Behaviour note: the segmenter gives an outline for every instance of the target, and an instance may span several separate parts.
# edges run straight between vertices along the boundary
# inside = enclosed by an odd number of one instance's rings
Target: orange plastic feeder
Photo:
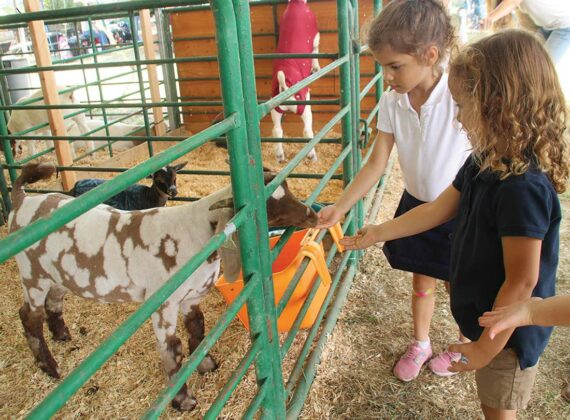
[[[299,282],[286,306],[278,320],[278,332],[285,332],[290,330],[314,283],[319,275],[321,279],[319,287],[301,324],[300,328],[305,329],[310,328],[314,323],[317,315],[330,288],[331,280],[330,274],[326,265],[325,254],[322,244],[317,244],[314,240],[319,231],[318,229],[306,229],[295,232],[287,242],[274,262],[272,266],[275,300],[276,306],[283,295],[305,256],[309,258],[309,263],[303,273]],[[227,282],[223,275],[218,279],[215,286],[229,305],[243,289],[243,277],[241,272],[237,279],[232,283]],[[344,251],[338,240],[342,237],[342,230],[339,223],[328,230],[329,231],[339,250]],[[243,325],[249,330],[247,310],[245,304],[237,314]],[[273,248],[280,238],[280,236],[270,238],[270,247]]]

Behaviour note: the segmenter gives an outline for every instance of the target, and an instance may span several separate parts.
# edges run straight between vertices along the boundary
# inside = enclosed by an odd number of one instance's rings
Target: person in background
[[[490,12],[482,21],[484,29],[490,29],[495,22],[511,13],[518,7],[529,16],[538,28],[545,40],[545,45],[550,54],[553,61],[556,66],[565,58],[566,54],[570,54],[570,1],[564,0],[503,0],[497,7]]]

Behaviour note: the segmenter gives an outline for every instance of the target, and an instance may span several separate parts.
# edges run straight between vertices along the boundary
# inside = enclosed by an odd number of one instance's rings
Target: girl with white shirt
[[[455,41],[454,30],[443,6],[437,0],[394,0],[386,6],[371,24],[368,36],[368,45],[375,59],[383,68],[385,82],[392,88],[381,97],[376,141],[370,158],[336,203],[321,210],[317,227],[324,228],[334,225],[383,176],[392,148],[396,145],[405,185],[405,189],[396,213],[396,217],[423,203],[434,200],[452,181],[469,154],[470,146],[466,135],[456,121],[457,107],[448,89],[447,76],[443,71],[443,65],[450,49]],[[437,278],[448,282],[452,226],[452,221],[431,230],[415,236],[386,243],[384,251],[392,267],[413,273],[412,309],[413,314],[414,338],[394,368],[394,374],[402,381],[411,381],[417,377],[423,365],[429,361],[430,370],[441,376],[452,375],[447,369],[459,355],[444,352],[430,360],[432,353],[429,331],[435,303],[434,294]]]

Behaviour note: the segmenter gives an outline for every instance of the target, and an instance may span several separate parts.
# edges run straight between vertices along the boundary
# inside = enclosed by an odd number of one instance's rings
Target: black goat
[[[176,174],[188,163],[185,162],[174,166],[167,166],[159,170],[152,174],[152,178],[153,182],[151,187],[137,184],[132,185],[123,191],[107,200],[103,203],[121,210],[142,210],[157,207],[164,207],[169,197],[174,197],[177,195],[176,182]],[[77,197],[100,185],[107,181],[102,179],[83,179],[78,181],[70,191],[70,195]]]

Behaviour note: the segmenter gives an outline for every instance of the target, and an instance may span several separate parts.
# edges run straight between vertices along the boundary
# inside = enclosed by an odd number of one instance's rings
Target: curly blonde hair
[[[566,134],[567,111],[564,98],[553,63],[539,40],[531,33],[520,30],[505,30],[480,40],[464,48],[453,57],[450,66],[450,85],[456,85],[468,108],[458,111],[468,113],[473,123],[469,128],[468,135],[473,147],[473,153],[482,171],[489,169],[499,174],[500,179],[525,173],[532,165],[546,173],[558,193],[564,192],[569,175]]]
[[[381,49],[384,45],[389,45],[394,51],[412,55],[422,62],[429,47],[435,45],[439,51],[439,57],[434,66],[441,70],[441,65],[445,60],[450,51],[456,44],[455,30],[451,22],[450,17],[441,3],[437,0],[392,0],[388,5],[384,7],[379,15],[366,25],[365,32],[366,41],[371,51],[375,52]]]

